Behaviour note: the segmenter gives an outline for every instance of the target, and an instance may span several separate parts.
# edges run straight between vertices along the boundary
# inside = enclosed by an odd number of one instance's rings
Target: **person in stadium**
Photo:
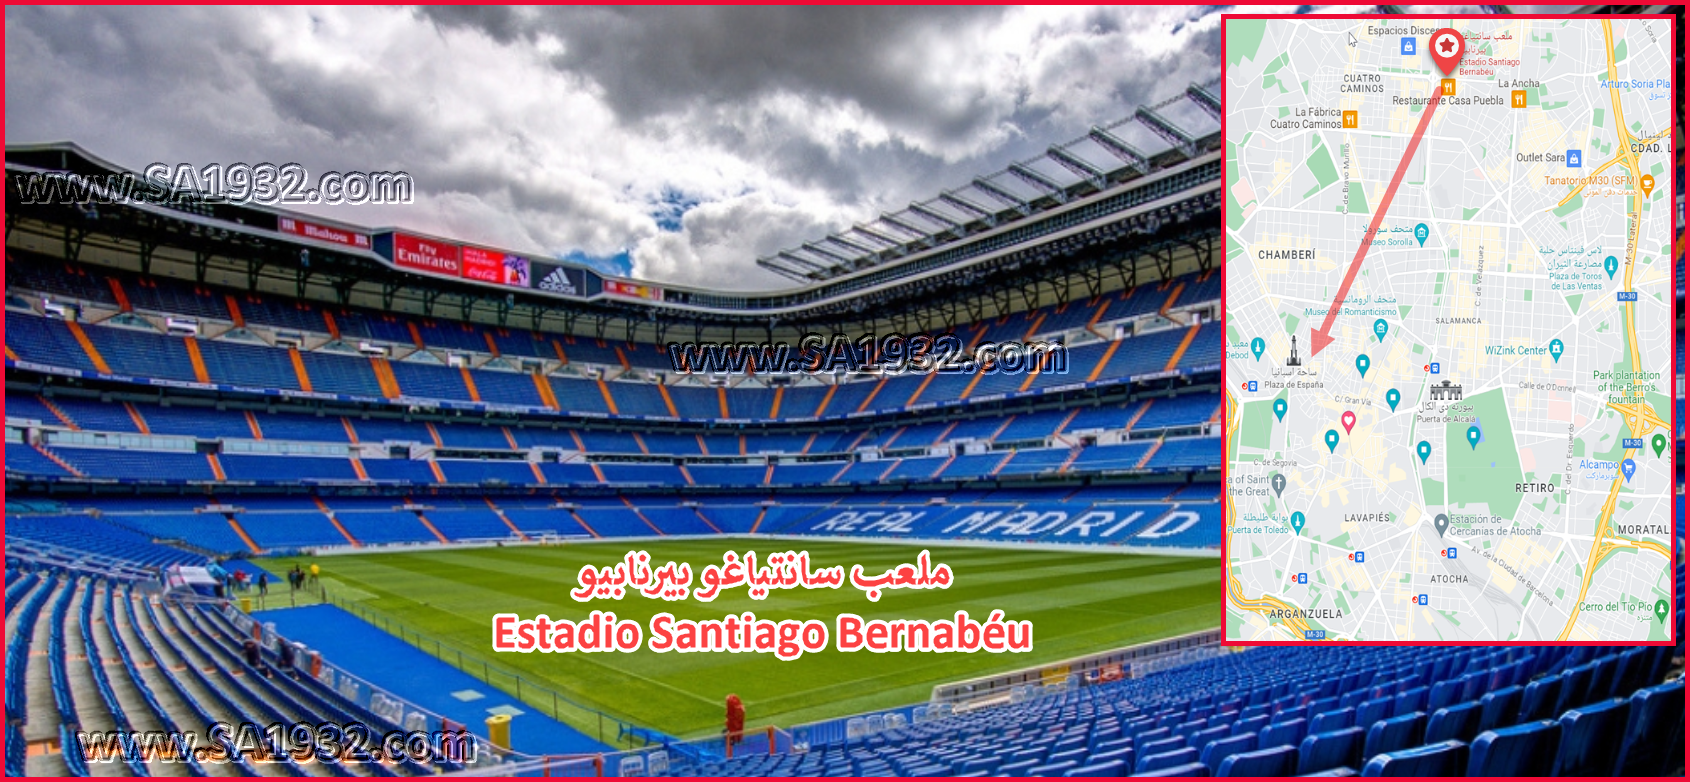
[[[291,678],[297,679],[296,660],[296,650],[293,643],[284,640],[279,644],[278,661],[278,667],[281,672]]]
[[[260,596],[266,596],[268,589],[268,573],[260,573],[257,579],[257,588]]]
[[[742,740],[745,722],[745,709],[741,700],[736,694],[729,694],[726,698],[726,717],[725,724],[728,746],[736,745]]]
[[[320,570],[318,564],[312,563],[309,570],[310,574],[310,583],[313,585],[317,584],[320,573]]]
[[[269,679],[271,673],[264,664],[258,644],[254,639],[248,638],[243,642],[243,655],[248,666],[255,670],[260,671]]]

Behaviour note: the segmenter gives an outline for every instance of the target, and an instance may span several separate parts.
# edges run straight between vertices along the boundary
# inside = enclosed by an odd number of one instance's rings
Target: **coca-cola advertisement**
[[[498,283],[504,283],[504,260],[508,256],[504,253],[465,245],[461,250],[462,276],[467,279]]]

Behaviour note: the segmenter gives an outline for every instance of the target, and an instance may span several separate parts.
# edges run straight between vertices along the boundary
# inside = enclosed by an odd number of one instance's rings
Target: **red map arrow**
[[[1435,88],[1424,109],[1417,127],[1359,246],[1330,309],[1320,328],[1311,331],[1310,357],[1316,355],[1333,341],[1330,331],[1359,269],[1388,209],[1435,111],[1441,100],[1441,89]]]

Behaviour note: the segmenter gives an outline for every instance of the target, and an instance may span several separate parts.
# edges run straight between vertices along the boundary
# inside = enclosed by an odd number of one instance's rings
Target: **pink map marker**
[[[1430,53],[1435,62],[1446,76],[1452,76],[1465,53],[1465,38],[1460,32],[1452,28],[1443,28],[1434,32],[1429,41]]]
[[[1356,417],[1354,413],[1350,411],[1345,411],[1341,416],[1341,422],[1345,428],[1346,434],[1350,433],[1356,422]]]

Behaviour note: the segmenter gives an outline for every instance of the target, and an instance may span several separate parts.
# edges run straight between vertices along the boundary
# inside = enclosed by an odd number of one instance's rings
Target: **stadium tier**
[[[1218,309],[1219,274],[1202,272],[957,326],[968,346],[1003,338],[1059,340],[1068,349],[1064,361],[1032,371],[811,377],[749,370],[725,380],[672,371],[659,347],[287,302],[17,253],[8,282],[8,366],[47,378],[39,393],[8,392],[8,476],[50,482],[106,481],[232,487],[313,485],[745,489],[1191,473],[1210,469],[1222,403],[1213,386],[1188,381],[1212,373],[1220,353],[1221,328],[1201,317]],[[100,383],[98,393],[53,382],[68,375]],[[624,420],[665,421],[661,428],[617,424]],[[196,334],[171,333],[191,318]]]
[[[252,504],[234,496],[217,503],[190,499],[88,499],[45,508],[8,510],[8,518],[15,521],[14,537],[68,551],[120,558],[145,566],[204,563],[207,556],[159,545],[157,541],[181,543],[208,554],[249,556],[311,549],[555,538],[587,540],[749,534],[854,537],[893,540],[1076,544],[1201,549],[1219,546],[1219,484],[1198,484],[1183,492],[1164,487],[1133,492],[1079,492],[1069,489],[1006,489],[936,504],[921,496],[896,495],[880,500],[853,495],[816,494],[780,499],[729,494],[700,501],[634,494],[593,497],[535,494],[520,497],[362,498],[265,498]]]
[[[242,642],[253,635],[222,612],[191,603],[157,600],[128,582],[47,572],[22,573],[9,567],[7,571],[6,775],[25,776],[28,748],[46,740],[74,748],[78,730],[114,736],[131,731],[192,731],[223,722],[366,724],[379,731],[398,730],[401,724],[351,690],[335,688],[311,676],[271,675],[279,661],[276,648],[263,649],[257,667],[244,656]],[[316,759],[301,760],[284,753],[262,762],[245,757],[213,763],[206,754],[158,745],[147,761],[113,752],[108,761],[93,761],[101,771],[117,771],[109,763],[116,762],[124,775],[207,775],[207,768],[257,777],[280,766],[289,775],[350,774],[354,764],[364,773],[423,775],[463,770],[464,764],[446,759],[428,765],[408,760],[392,764],[330,763],[332,770]],[[64,752],[64,770],[75,776],[90,776],[90,762],[79,753]],[[218,740],[226,753],[239,736],[226,734]],[[46,687],[24,686],[33,681],[45,681]]]
[[[866,418],[856,427],[838,430],[653,431],[566,427],[531,421],[511,423],[418,420],[392,414],[310,415],[180,401],[170,405],[16,393],[7,395],[7,473],[64,482],[80,479],[239,485],[311,482],[404,486],[457,485],[767,487],[1133,473],[1181,473],[1204,468],[1220,413],[1220,396],[1210,391],[1153,395],[1081,410],[984,414],[963,420],[876,424]]]
[[[1062,358],[1035,371],[897,375],[824,382],[742,371],[720,383],[676,373],[665,347],[487,327],[295,306],[283,307],[258,296],[201,296],[206,305],[164,310],[144,309],[193,299],[195,289],[184,284],[92,271],[67,276],[78,285],[42,284],[50,275],[38,268],[17,283],[9,276],[5,337],[11,364],[98,379],[225,389],[261,389],[271,394],[370,402],[388,401],[450,403],[453,409],[700,421],[841,420],[864,414],[1011,399],[1118,384],[1139,377],[1212,371],[1220,360],[1222,333],[1218,323],[1182,323],[1186,311],[1217,312],[1219,273],[1207,272],[953,328],[969,351],[984,342],[1053,340],[1066,347]],[[175,296],[110,301],[114,292],[175,290]],[[76,306],[82,321],[47,316],[48,303]],[[171,322],[195,322],[196,335],[171,334]],[[43,262],[15,252],[7,261],[27,268]],[[388,323],[389,330],[349,329],[347,324]]]
[[[1560,648],[1498,650],[1443,648],[1261,650],[1220,656],[1139,678],[1103,683],[1057,697],[956,716],[934,708],[850,720],[839,737],[794,736],[807,751],[763,755],[685,768],[683,776],[961,776],[965,777],[1272,776],[1592,776],[1659,774],[1682,763],[1683,681],[1657,684],[1669,668],[1670,648]]]

